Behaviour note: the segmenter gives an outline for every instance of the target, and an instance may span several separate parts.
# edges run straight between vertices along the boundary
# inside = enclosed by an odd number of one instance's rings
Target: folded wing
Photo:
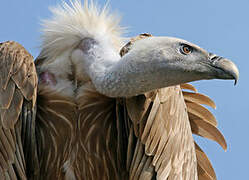
[[[15,42],[9,41],[8,42],[0,43],[0,113],[1,120],[0,121],[0,179],[26,179],[34,176],[37,172],[38,162],[36,158],[35,129],[36,99],[37,79],[36,70],[34,65],[33,58],[21,45]]]

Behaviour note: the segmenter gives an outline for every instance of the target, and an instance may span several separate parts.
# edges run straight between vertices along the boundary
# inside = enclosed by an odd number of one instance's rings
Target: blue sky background
[[[144,0],[138,1],[130,0],[120,1],[110,0],[109,4],[113,12],[118,12],[122,17],[122,25],[129,27],[129,31],[126,36],[134,36],[146,32],[156,35],[173,36],[182,38],[194,43],[216,54],[232,59],[238,66],[240,70],[240,78],[237,86],[234,87],[232,81],[226,81],[218,80],[195,82],[194,85],[196,85],[200,92],[207,94],[216,101],[217,109],[213,111],[219,123],[218,127],[223,133],[226,138],[228,145],[228,149],[225,153],[216,143],[198,138],[200,145],[207,153],[216,171],[218,180],[245,180],[249,179],[248,170],[249,172],[249,103],[249,97],[248,93],[249,83],[249,62],[248,58],[249,50],[249,0],[243,0],[232,1],[222,0],[211,0],[207,1],[191,0],[185,1],[153,0]],[[25,0],[21,1],[17,0],[2,0],[0,7],[0,42],[8,40],[14,40],[20,42],[35,58],[39,53],[40,19],[51,17],[47,7],[57,5],[61,0]],[[106,1],[98,0],[99,4],[103,5]]]

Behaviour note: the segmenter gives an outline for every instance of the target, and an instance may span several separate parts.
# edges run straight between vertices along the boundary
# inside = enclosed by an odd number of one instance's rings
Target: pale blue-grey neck
[[[97,90],[101,93],[111,97],[127,97],[136,95],[153,90],[159,88],[171,85],[170,81],[170,76],[163,78],[158,78],[166,75],[165,74],[164,69],[158,64],[154,64],[154,60],[147,57],[143,57],[135,56],[133,53],[125,55],[123,58],[110,59],[118,56],[116,55],[109,56],[109,59],[105,59],[106,56],[97,56],[98,58],[95,57],[94,63],[90,66],[90,70],[89,74],[91,79]]]

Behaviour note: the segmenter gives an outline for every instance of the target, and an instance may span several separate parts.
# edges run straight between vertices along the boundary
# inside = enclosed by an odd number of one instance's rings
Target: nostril
[[[218,56],[212,53],[209,53],[210,60],[215,61],[217,61],[223,58],[223,57]]]
[[[218,61],[224,57],[216,56],[215,56],[210,59],[213,61]]]

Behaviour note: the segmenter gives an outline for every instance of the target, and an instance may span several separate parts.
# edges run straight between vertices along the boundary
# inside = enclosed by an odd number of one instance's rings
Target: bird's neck
[[[103,56],[103,52],[99,51],[93,51],[95,52],[94,56],[88,57],[88,60],[92,62],[88,69],[88,73],[90,78],[97,90],[99,92],[110,97],[129,97],[144,93],[152,90],[177,84],[177,82],[173,79],[172,72],[168,71],[168,72],[163,71],[159,63],[153,63],[154,60],[147,57],[154,57],[147,54],[139,53],[129,53],[121,58],[117,52],[109,52],[108,56]],[[106,52],[109,50],[103,50]],[[99,52],[99,54],[95,53]]]
[[[115,51],[111,51],[108,49],[101,48],[100,50],[95,49],[92,54],[88,54],[86,58],[89,63],[86,70],[97,91],[101,93],[110,97],[122,97],[134,95],[140,93],[144,87],[146,79],[148,80],[144,74],[141,70],[137,65],[133,64],[134,62],[128,58],[121,58],[119,54]]]
[[[148,76],[150,71],[148,67],[141,65],[141,67],[135,62],[130,59],[126,58],[122,58],[117,61],[112,61],[112,64],[102,63],[97,62],[92,65],[90,69],[90,76],[92,81],[98,92],[99,92],[110,97],[127,97],[137,95],[151,90],[156,86],[153,80],[153,76]]]

